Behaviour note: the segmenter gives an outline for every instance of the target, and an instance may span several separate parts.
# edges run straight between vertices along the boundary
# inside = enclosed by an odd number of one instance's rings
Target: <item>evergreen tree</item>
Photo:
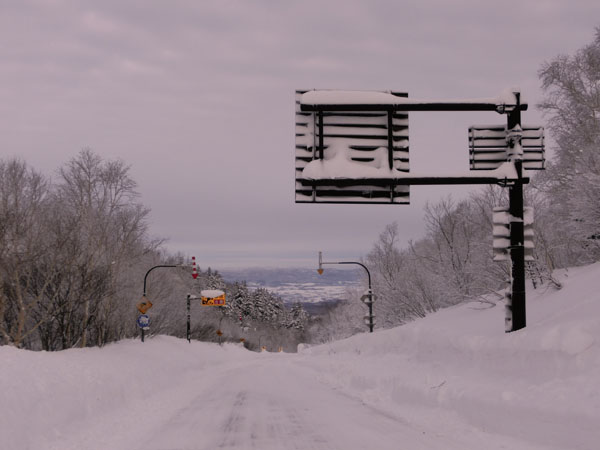
[[[287,328],[291,328],[298,331],[304,331],[308,323],[309,316],[304,308],[300,302],[296,302],[292,307],[288,315],[288,319],[286,323]]]

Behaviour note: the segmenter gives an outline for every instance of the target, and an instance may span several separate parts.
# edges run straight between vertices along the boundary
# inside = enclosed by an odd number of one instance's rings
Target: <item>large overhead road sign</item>
[[[340,91],[328,90],[296,91],[295,199],[297,203],[372,203],[409,204],[409,185],[495,184],[508,187],[510,225],[507,231],[505,223],[496,225],[495,230],[502,233],[496,239],[503,247],[495,248],[498,258],[511,259],[511,304],[507,311],[507,331],[516,331],[526,326],[525,301],[525,277],[524,264],[532,245],[532,231],[524,212],[523,197],[523,185],[529,182],[525,170],[544,169],[544,139],[542,127],[524,127],[521,122],[521,112],[528,109],[527,103],[521,102],[520,90],[511,88],[504,91],[498,96],[489,98],[454,100],[424,100],[408,98],[408,94],[389,91]],[[474,126],[469,129],[469,141],[471,170],[478,171],[449,176],[423,175],[411,173],[408,166],[408,111],[491,111],[506,115],[506,126]],[[371,307],[373,298],[363,298]],[[322,273],[322,262],[318,270]],[[370,320],[371,331],[374,323]]]
[[[408,114],[380,109],[357,108],[347,111],[340,109],[313,109],[304,101],[313,97],[318,98],[322,92],[339,96],[339,91],[296,91],[296,203],[382,203],[409,204],[409,186],[388,182],[395,172],[407,173],[409,169],[408,144]],[[396,98],[406,97],[407,93],[393,92],[379,94]],[[361,181],[353,180],[354,173]]]
[[[528,183],[529,179],[516,170],[510,170],[514,165],[506,155],[511,146],[506,142],[509,131],[500,133],[492,126],[494,152],[480,146],[489,143],[478,140],[477,127],[473,127],[471,146],[473,169],[482,169],[478,175],[438,176],[409,173],[408,111],[495,111],[499,113],[519,113],[527,108],[527,103],[520,103],[520,96],[509,90],[496,97],[470,100],[436,101],[409,99],[406,93],[387,91],[383,92],[315,90],[311,91],[296,91],[296,203],[356,203],[409,204],[409,185],[466,184],[508,184],[518,179],[518,183]],[[535,127],[524,132],[525,158],[524,168],[543,168],[543,137],[536,140],[542,140],[542,146],[527,148],[529,135],[544,133]],[[490,153],[494,153],[494,164],[485,166]],[[498,158],[498,147],[504,153]]]

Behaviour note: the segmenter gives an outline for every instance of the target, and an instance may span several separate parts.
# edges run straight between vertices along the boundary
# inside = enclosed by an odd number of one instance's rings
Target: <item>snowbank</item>
[[[182,405],[195,411],[205,395],[218,395],[204,380],[236,379],[252,387],[256,381],[243,378],[251,364],[262,377],[260,383],[271,396],[287,395],[276,390],[281,381],[270,377],[292,377],[299,372],[314,374],[315,380],[377,411],[406,423],[440,431],[440,440],[445,436],[477,436],[478,440],[496,437],[494,449],[509,441],[514,449],[594,449],[600,441],[600,391],[597,384],[600,377],[600,263],[559,273],[564,289],[528,289],[528,327],[515,333],[504,334],[504,307],[474,303],[455,306],[398,328],[359,335],[322,346],[300,346],[300,354],[255,354],[235,345],[215,345],[159,336],[144,342],[128,340],[102,348],[69,350],[53,353],[24,351],[0,346],[0,404],[3,410],[0,425],[0,448],[12,449],[101,449],[109,429],[120,448],[145,448],[132,428],[137,423],[137,429],[171,429],[173,437],[179,433],[177,426],[170,428],[169,421],[182,415]],[[344,411],[335,412],[335,426],[343,426]],[[190,390],[202,385],[195,393],[190,401]]]
[[[440,311],[426,318],[395,329],[360,335],[324,346],[305,348],[306,363],[319,368],[322,381],[360,399],[368,404],[423,420],[434,409],[451,411],[467,423],[490,431],[519,437],[547,448],[592,449],[600,439],[600,391],[597,386],[600,375],[600,263],[558,274],[565,288],[559,290],[544,288],[538,290],[528,289],[528,327],[517,332],[505,334],[503,328],[504,309],[501,304],[491,307],[475,303],[460,305]]]
[[[112,412],[128,408],[133,412],[139,410],[139,421],[147,420],[153,394],[173,390],[174,395],[181,395],[172,388],[193,378],[201,379],[203,373],[250,356],[249,352],[234,344],[219,346],[162,336],[147,339],[143,344],[138,340],[127,340],[101,348],[74,349],[58,352],[36,352],[21,350],[6,346],[0,347],[0,403],[3,417],[0,423],[0,448],[18,450],[47,448],[44,442],[60,439],[61,435],[71,432],[81,424],[97,421],[106,421]]]

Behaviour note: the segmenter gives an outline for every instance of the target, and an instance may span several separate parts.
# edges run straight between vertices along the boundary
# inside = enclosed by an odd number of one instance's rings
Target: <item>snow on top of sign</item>
[[[459,174],[441,175],[421,175],[435,178],[438,177],[462,177],[467,178],[471,177],[476,178],[495,178],[499,180],[511,179],[516,179],[518,176],[516,169],[513,162],[505,162],[495,169],[485,170],[478,170],[476,174],[470,171],[466,173]],[[415,174],[411,174],[411,176],[415,176]]]
[[[347,178],[351,179],[358,178],[395,178],[398,171],[389,169],[387,159],[388,150],[383,146],[370,153],[375,158],[369,165],[356,162],[351,160],[349,144],[351,140],[345,139],[335,139],[325,151],[324,160],[314,160],[307,164],[302,173],[302,177],[308,179],[342,179]]]
[[[394,104],[401,103],[403,98],[390,94],[392,93],[373,91],[357,91],[335,90],[314,90],[306,92],[302,96],[301,103],[306,104],[354,104],[358,103],[371,104]]]
[[[411,99],[394,95],[388,92],[374,91],[332,90],[314,90],[304,93],[301,98],[301,103],[309,105],[330,104],[376,104],[396,105],[405,104],[454,103],[468,103],[479,104],[481,103],[499,105],[512,105],[516,104],[516,98],[514,93],[518,92],[518,88],[507,88],[499,95],[495,97],[467,99]]]
[[[516,98],[515,93],[520,94],[521,103],[526,103],[523,98],[523,96],[520,92],[520,87],[508,87],[503,90],[497,98],[504,104],[516,104]]]
[[[380,147],[371,153],[375,160],[368,163],[360,163],[352,160],[350,154],[349,139],[337,139],[332,141],[329,147],[325,150],[324,159],[316,159],[308,163],[303,170],[300,178],[311,180],[356,179],[408,179],[418,177],[442,178],[450,176],[465,177],[488,177],[500,180],[517,178],[517,173],[513,163],[509,162],[504,163],[495,169],[477,171],[476,176],[470,172],[456,175],[452,174],[437,175],[408,173],[389,168],[387,159],[388,151],[387,147]]]
[[[506,237],[510,235],[509,227],[500,225],[494,225],[493,228],[493,236],[502,237]],[[496,216],[494,216],[495,220]],[[505,223],[508,224],[509,222]],[[505,224],[504,221],[503,224]]]
[[[494,222],[505,224],[515,223],[522,222],[526,225],[532,225],[534,221],[534,207],[523,207],[523,219],[519,218],[512,215],[504,208],[499,207],[494,209]],[[494,227],[494,234],[498,234],[496,232],[496,227]]]
[[[214,298],[222,296],[225,294],[224,291],[220,290],[202,290],[201,292],[201,296],[203,297],[210,298]]]

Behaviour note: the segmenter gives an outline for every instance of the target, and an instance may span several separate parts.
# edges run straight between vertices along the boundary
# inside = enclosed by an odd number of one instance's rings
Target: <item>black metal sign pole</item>
[[[524,240],[524,228],[523,185],[529,182],[528,178],[523,176],[523,160],[521,112],[528,109],[528,105],[520,102],[520,92],[514,92],[515,104],[499,103],[498,99],[484,99],[476,101],[450,101],[446,102],[414,100],[399,98],[394,103],[328,103],[320,101],[301,103],[300,110],[304,112],[316,112],[319,116],[319,146],[320,156],[322,160],[323,138],[323,111],[363,112],[367,111],[388,112],[388,130],[392,125],[389,121],[391,112],[404,111],[495,111],[501,114],[507,114],[507,128],[508,160],[514,163],[516,177],[502,180],[493,176],[431,177],[404,175],[400,178],[388,179],[360,179],[365,183],[371,185],[389,185],[396,184],[419,185],[464,184],[501,184],[509,186],[509,212],[511,216],[510,231],[511,277],[511,291],[506,300],[506,332],[515,331],[526,327]],[[299,180],[304,185],[313,186],[313,201],[315,186],[331,184],[331,180]],[[353,185],[355,180],[336,180],[336,186],[340,187]],[[351,200],[344,203],[353,203]],[[387,143],[391,148],[392,143]]]
[[[510,332],[525,328],[526,324],[525,264],[524,257],[524,209],[522,171],[523,156],[521,142],[521,118],[520,97],[517,92],[517,107],[512,111],[508,113],[507,122],[509,156],[514,162],[518,178],[509,188],[509,214],[511,215],[510,234],[511,280],[511,294],[506,303],[506,331]]]
[[[191,343],[191,296],[189,293],[187,296],[187,334],[186,334],[188,342]]]
[[[146,293],[147,279],[151,271],[157,268],[162,268],[164,267],[169,268],[184,267],[184,265],[156,265],[148,270],[145,275],[144,277],[143,290],[143,297],[146,297]],[[142,326],[141,331],[141,341],[144,342],[145,332],[144,328]]]
[[[144,280],[143,294],[144,298],[146,296],[146,292],[147,278],[151,271],[152,271],[157,268],[168,268],[185,267],[182,265],[157,265],[149,269],[145,275]]]
[[[367,272],[368,280],[368,292],[372,294],[371,276],[370,272],[367,267],[363,264],[358,262],[352,262],[344,261],[342,262],[338,262],[335,264],[353,264],[361,266]],[[368,325],[371,333],[373,332],[374,325],[372,317],[373,317],[373,302],[371,297],[369,303],[368,302],[369,314],[370,320]],[[327,262],[322,264],[328,264]]]
[[[371,275],[369,270],[364,264],[357,262],[350,261],[334,262],[321,262],[321,256],[319,256],[320,260],[319,265],[332,264],[352,264],[361,266],[366,271],[368,278],[368,284],[369,300],[368,304],[369,312],[369,323],[367,324],[371,333],[372,333],[374,328],[373,315],[373,299],[372,290]]]

